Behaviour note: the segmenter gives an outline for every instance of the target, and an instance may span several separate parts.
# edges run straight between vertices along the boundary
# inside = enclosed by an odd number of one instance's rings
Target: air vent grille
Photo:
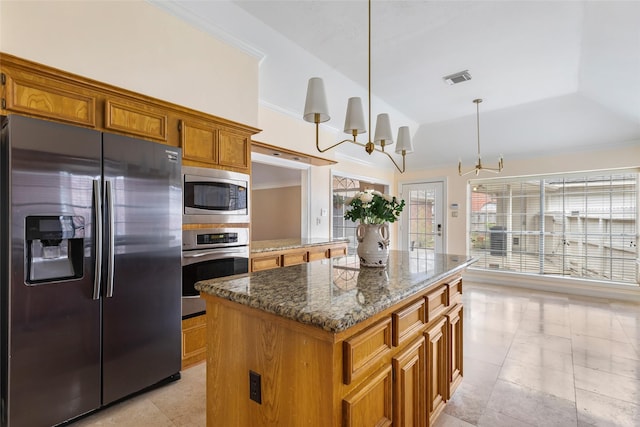
[[[459,72],[443,77],[443,79],[447,84],[452,85],[466,81],[471,79],[472,78],[468,70],[464,70],[464,71]]]

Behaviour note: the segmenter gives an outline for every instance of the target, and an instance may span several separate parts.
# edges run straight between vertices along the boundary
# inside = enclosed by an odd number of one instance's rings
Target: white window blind
[[[473,266],[478,268],[548,275],[567,276],[633,284],[638,284],[638,208],[638,171],[590,174],[481,180],[470,181],[470,254],[480,260]]]

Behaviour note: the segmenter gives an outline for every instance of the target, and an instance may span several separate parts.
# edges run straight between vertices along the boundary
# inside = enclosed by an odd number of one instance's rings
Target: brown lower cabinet
[[[447,339],[447,329],[446,316],[440,319],[424,333],[427,343],[428,350],[427,361],[427,410],[429,419],[435,419],[442,411],[448,395],[447,388],[448,384],[446,380],[447,376],[447,357],[448,353],[447,348],[448,344]]]
[[[266,270],[293,265],[302,264],[307,262],[339,256],[343,256],[347,254],[347,242],[323,245],[319,245],[296,248],[292,249],[276,250],[256,253],[251,255],[250,267],[252,272]]]
[[[427,427],[434,423],[462,378],[462,304],[456,296],[450,305],[447,288],[454,296],[462,292],[460,273],[455,273],[365,321],[341,332],[334,333],[206,294],[208,347],[207,364],[207,426],[227,425],[260,427],[273,426],[332,426],[337,427],[408,426]],[[249,370],[261,376],[261,403],[250,398]]]
[[[182,369],[185,369],[203,361],[206,360],[206,343],[207,339],[206,322],[206,315],[201,315],[182,320]]]

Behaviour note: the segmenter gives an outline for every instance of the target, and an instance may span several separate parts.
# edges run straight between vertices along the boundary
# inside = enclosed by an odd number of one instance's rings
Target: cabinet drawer
[[[308,252],[308,256],[307,258],[309,262],[327,258],[329,258],[329,252],[330,250],[324,247],[319,247],[321,248],[310,248]]]
[[[446,309],[448,305],[448,286],[443,284],[433,291],[429,293],[425,296],[426,306],[427,310],[426,315],[426,322],[428,323],[432,321],[442,314],[443,314]]]
[[[303,252],[299,252],[287,253],[282,255],[282,266],[287,266],[301,264],[307,262],[307,252],[305,251]]]
[[[257,257],[251,259],[251,271],[258,271],[271,269],[281,267],[281,257],[278,253],[274,255],[272,255]]]
[[[396,312],[392,313],[393,332],[392,339],[393,346],[399,346],[418,332],[421,331],[426,319],[425,310],[426,300],[422,298]]]
[[[341,246],[336,246],[329,249],[329,253],[328,257],[332,258],[333,257],[342,256],[346,256],[347,254],[347,248],[346,244]]]
[[[390,318],[385,318],[356,335],[344,341],[343,346],[343,380],[345,384],[349,384],[353,381],[362,377],[376,367],[376,361],[382,357],[391,350],[392,345],[391,340],[391,327],[392,323]]]
[[[462,278],[458,278],[447,285],[448,289],[449,304],[452,305],[456,303],[460,302],[462,294]]]

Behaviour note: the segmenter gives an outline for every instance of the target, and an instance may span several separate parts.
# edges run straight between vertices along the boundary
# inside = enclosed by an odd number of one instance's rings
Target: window
[[[473,267],[485,269],[582,278],[631,284],[639,284],[638,271],[637,225],[638,171],[589,174],[480,180],[470,181],[469,253],[480,260]]]
[[[332,234],[332,238],[348,238],[350,242],[349,248],[349,253],[355,253],[355,248],[357,247],[356,230],[358,223],[345,219],[344,214],[347,209],[343,202],[347,199],[354,196],[357,192],[372,189],[385,193],[385,185],[366,182],[358,179],[333,175],[333,182],[332,220],[333,227]]]

